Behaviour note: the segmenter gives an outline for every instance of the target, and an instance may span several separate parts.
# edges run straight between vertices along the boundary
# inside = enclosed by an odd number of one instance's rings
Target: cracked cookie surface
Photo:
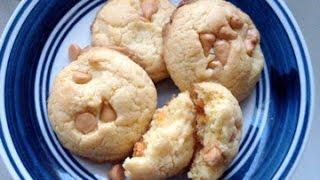
[[[89,47],[82,51],[75,61],[68,65],[56,76],[48,102],[48,113],[53,128],[64,147],[81,156],[97,162],[112,161],[123,159],[131,153],[134,143],[138,141],[146,130],[148,126],[156,107],[157,96],[155,86],[145,71],[126,56],[116,51],[101,47]]]
[[[143,135],[143,139],[135,145],[133,157],[126,159],[123,165],[126,176],[132,179],[161,179],[172,176],[177,174],[187,166],[192,158],[194,145],[194,138],[195,112],[195,107],[187,91],[179,94],[177,97],[172,99],[169,104],[157,110],[153,117],[150,129]]]
[[[190,90],[193,83],[207,81],[211,81],[220,83],[229,89],[240,102],[247,97],[251,92],[259,78],[264,64],[264,58],[260,46],[260,36],[258,31],[249,16],[230,3],[222,0],[197,0],[182,3],[174,13],[164,32],[164,57],[170,76],[181,91]]]
[[[168,75],[163,58],[163,43],[162,34],[163,26],[168,22],[175,7],[168,0],[109,0],[103,8],[98,13],[92,27],[92,38],[94,46],[119,46],[118,50],[125,54],[135,54],[133,60],[146,70],[152,79],[156,82],[168,77]]]
[[[240,142],[242,130],[242,113],[238,102],[228,89],[219,84],[211,82],[202,82],[194,85],[192,92],[192,97],[198,111],[196,120],[197,126],[196,126],[198,145],[195,151],[195,156],[189,172],[187,177],[198,180],[205,180],[218,179],[228,167],[236,155],[237,155]]]

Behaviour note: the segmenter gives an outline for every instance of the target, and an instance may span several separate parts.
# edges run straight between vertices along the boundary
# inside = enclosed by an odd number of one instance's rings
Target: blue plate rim
[[[293,164],[291,169],[289,171],[288,176],[291,176],[293,171],[296,167],[301,157],[301,153],[302,153],[306,143],[309,138],[311,124],[313,120],[314,114],[314,85],[313,70],[311,64],[311,60],[309,52],[305,41],[301,31],[298,25],[291,12],[283,0],[265,0],[269,3],[275,3],[281,8],[282,6],[282,15],[287,15],[287,18],[284,20],[293,24],[293,28],[288,28],[288,26],[283,24],[286,30],[288,34],[293,32],[288,32],[289,31],[296,31],[297,36],[294,40],[302,44],[302,52],[304,53],[306,60],[306,67],[310,76],[309,75],[310,89],[310,107],[311,107],[310,111],[307,125],[306,130],[303,141],[297,156]],[[15,10],[13,14],[7,24],[4,30],[0,40],[0,50],[3,51],[6,49],[3,49],[5,39],[14,40],[16,34],[11,35],[12,32],[18,29],[15,27],[18,23],[20,25],[25,21],[20,17],[25,14],[24,18],[27,18],[28,13],[27,12],[32,10],[36,5],[38,1],[31,1],[23,0],[18,6]],[[1,136],[0,151],[2,158],[10,173],[14,178],[21,177],[14,169],[14,165],[10,162],[8,154],[4,151],[3,146],[3,141],[7,141]],[[0,64],[0,68],[2,72],[3,67],[1,66],[3,63],[1,59]],[[0,117],[4,117],[6,115],[2,114]],[[22,173],[27,176],[24,177],[28,177],[28,174]],[[292,38],[290,38],[291,42],[292,44]],[[16,21],[17,24],[14,23]],[[11,27],[12,31],[10,31]]]

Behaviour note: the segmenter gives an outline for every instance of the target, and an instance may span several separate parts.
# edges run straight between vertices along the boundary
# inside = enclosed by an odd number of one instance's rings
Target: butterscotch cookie
[[[219,84],[211,82],[202,82],[194,85],[192,92],[193,99],[198,111],[196,122],[198,123],[196,128],[198,140],[200,144],[198,149],[196,150],[195,157],[191,166],[191,169],[188,174],[188,177],[194,179],[208,180],[217,179],[221,176],[238,152],[242,129],[242,113],[238,102],[228,89]]]
[[[167,0],[109,0],[98,13],[92,27],[92,38],[94,46],[109,46],[129,56],[133,60],[145,69],[150,76],[152,80],[157,81],[164,79],[168,76],[163,57],[163,43],[162,34],[163,26],[168,22],[175,7]]]
[[[185,1],[175,12],[170,23],[167,26],[164,36],[164,57],[169,74],[181,91],[190,90],[193,83],[207,81],[219,82],[228,88],[239,101],[245,99],[250,93],[258,80],[264,65],[264,58],[260,46],[260,36],[258,31],[249,16],[230,3],[222,0],[193,0]]]
[[[145,71],[126,56],[116,51],[100,47],[89,47],[79,53],[74,53],[76,60],[62,70],[55,78],[48,103],[48,111],[52,126],[63,146],[76,154],[98,162],[118,160],[126,157],[132,150],[134,143],[138,141],[146,130],[149,124],[156,107],[157,96],[155,86]]]
[[[135,144],[134,153],[132,158],[127,158],[123,164],[126,176],[132,179],[161,179],[178,174],[182,170],[189,164],[193,154],[194,140],[195,110],[194,104],[191,100],[188,92],[181,93],[175,98],[169,102],[169,104],[157,110],[153,117],[151,124],[151,127],[143,137],[143,139]]]

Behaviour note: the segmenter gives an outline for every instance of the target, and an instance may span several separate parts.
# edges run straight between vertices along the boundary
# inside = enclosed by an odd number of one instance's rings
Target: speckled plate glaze
[[[99,0],[70,0],[66,1],[56,0],[25,0],[20,3],[9,22],[2,36],[0,43],[0,111],[1,115],[0,138],[0,152],[12,176],[21,179],[105,179],[109,164],[94,164],[71,154],[61,146],[50,126],[47,114],[47,100],[53,79],[57,72],[69,63],[67,49],[70,43],[76,43],[83,47],[90,43],[90,26],[96,13],[105,1]],[[223,176],[227,179],[282,179],[290,176],[300,156],[307,138],[312,114],[311,110],[314,98],[312,70],[310,64],[310,59],[301,33],[295,21],[283,1],[279,0],[230,0],[236,5],[251,16],[262,36],[262,47],[266,60],[266,64],[262,76],[253,93],[245,102],[241,104],[244,114],[245,123],[243,136],[238,156],[233,162]],[[163,105],[173,93],[179,92],[170,80],[165,80],[157,85],[159,96],[159,106]]]

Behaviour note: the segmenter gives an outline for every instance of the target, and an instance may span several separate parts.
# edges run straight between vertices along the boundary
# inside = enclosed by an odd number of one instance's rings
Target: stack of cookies
[[[176,7],[167,0],[109,0],[98,13],[92,26],[92,45],[82,49],[74,44],[69,47],[69,54],[72,62],[56,76],[48,102],[49,116],[52,126],[63,146],[77,155],[98,163],[111,162],[117,164],[107,173],[111,179],[123,179],[127,177],[131,179],[164,179],[188,171],[188,177],[194,179],[218,179],[237,155],[242,131],[242,114],[239,103],[249,96],[260,76],[264,63],[264,58],[260,48],[260,35],[249,16],[230,3],[222,0],[193,0],[183,1]],[[168,77],[172,79],[181,92],[163,107],[156,109],[157,99],[156,83]]]

